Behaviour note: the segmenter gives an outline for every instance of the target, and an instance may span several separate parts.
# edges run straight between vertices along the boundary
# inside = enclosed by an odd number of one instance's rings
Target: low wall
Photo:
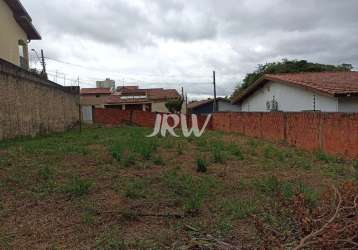
[[[94,113],[93,119],[95,123],[101,124],[114,125],[119,125],[125,123],[132,123],[141,126],[145,127],[154,128],[157,114],[164,114],[162,113],[158,113],[142,111],[113,109],[109,109],[95,108]],[[198,116],[198,125],[200,129],[203,126],[206,120],[206,116]],[[207,125],[207,129],[212,129],[212,118]],[[191,127],[191,120],[189,116],[187,119],[188,123],[188,127]],[[173,120],[169,119],[169,124]],[[180,127],[180,124],[177,126]]]
[[[64,87],[50,81],[42,79],[38,75],[31,73],[1,59],[0,60],[0,140],[13,138],[21,136],[34,136],[40,134],[52,132],[61,132],[79,122],[79,87]]]
[[[229,113],[215,113],[207,127],[209,129],[227,132],[237,132],[247,136],[265,139],[274,142],[284,142],[297,147],[311,151],[316,151],[320,150],[329,154],[341,156],[347,158],[354,158],[358,159],[358,114],[332,113],[311,113],[307,112],[297,113],[285,113],[281,112],[269,113],[253,113],[237,112]],[[126,111],[114,109],[95,109],[94,121],[97,123],[117,125],[127,121],[141,126],[154,128],[156,113],[137,111]],[[205,122],[206,116],[198,116],[200,129]]]
[[[358,114],[332,113],[281,113],[216,113],[213,117],[213,129],[228,132],[238,132],[244,135],[266,139],[275,142],[285,142],[303,149],[314,151],[320,150],[329,154],[341,156],[348,158],[358,158]]]

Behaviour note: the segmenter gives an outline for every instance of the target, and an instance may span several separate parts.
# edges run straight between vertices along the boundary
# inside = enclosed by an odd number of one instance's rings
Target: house
[[[106,80],[102,81],[97,81],[96,83],[96,87],[99,88],[108,88],[114,91],[115,89],[115,81],[110,79],[111,78],[106,78]]]
[[[82,88],[80,91],[80,100],[82,116],[82,120],[86,123],[92,123],[93,118],[92,120],[93,109],[96,108],[104,108],[104,104],[107,97],[109,97],[112,93],[110,89],[108,88]]]
[[[214,101],[213,99],[209,99],[207,100],[197,101],[189,103],[188,106],[189,113],[194,114],[209,114],[213,113],[214,109]],[[217,107],[217,112],[237,112],[241,111],[241,109],[240,105],[230,104],[232,103],[228,100],[224,98],[218,98],[216,99]]]
[[[173,89],[154,88],[148,89],[142,89],[137,86],[124,86],[122,87],[118,87],[116,92],[112,95],[108,97],[105,103],[105,108],[115,108],[125,110],[139,110],[153,112],[160,112],[167,113],[169,112],[165,105],[168,101],[173,100],[180,99],[181,97],[177,90]],[[184,112],[184,104],[182,112]]]
[[[0,58],[21,67],[25,69],[29,69],[29,62],[28,43],[32,40],[40,40],[41,36],[33,25],[32,23],[32,19],[19,0],[0,0],[0,33],[1,31],[0,40]]]
[[[250,86],[240,94],[234,98],[232,103],[241,105],[242,111],[247,112],[287,111],[288,112],[314,111],[331,112],[358,112],[358,72],[318,72],[314,73],[298,73],[276,74],[269,74],[265,75]]]
[[[80,92],[80,100],[81,106],[90,106],[100,108],[104,108],[104,105],[106,100],[112,93],[110,89],[111,88],[82,88]]]

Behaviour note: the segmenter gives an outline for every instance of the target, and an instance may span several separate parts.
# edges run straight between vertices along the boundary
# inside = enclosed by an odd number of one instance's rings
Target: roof
[[[80,95],[84,95],[99,94],[111,94],[111,92],[110,88],[82,88],[80,93],[82,94]]]
[[[310,73],[304,72],[306,73],[297,73],[275,74],[267,74],[262,77],[233,99],[233,103],[240,103],[262,86],[269,81],[274,81],[307,89],[308,90],[336,97],[339,96],[358,95],[358,72],[314,72]]]
[[[151,89],[142,89],[136,88],[138,89],[127,89],[123,92],[120,94],[114,94],[105,99],[105,103],[108,104],[135,104],[150,103],[153,101],[158,100],[162,100],[178,98],[180,97],[179,93],[174,89],[165,89],[161,88]],[[123,97],[132,96],[143,96],[143,98],[121,98],[123,95]]]
[[[26,33],[29,40],[41,40],[41,36],[40,35],[32,23],[32,20],[30,16],[24,7],[19,0],[4,0],[7,5],[9,6],[13,13],[16,21]]]
[[[208,100],[195,101],[188,104],[188,109],[192,109],[196,108],[209,104],[213,103],[214,99],[206,99]],[[219,97],[218,99],[217,97],[217,101],[224,101],[229,103],[230,101],[227,100],[227,99]]]
[[[146,98],[142,98],[140,99],[136,98],[126,99],[122,99],[121,96],[115,95],[111,95],[105,99],[105,104],[136,104],[151,103],[149,102],[151,101]]]
[[[169,99],[180,98],[180,96],[177,90],[173,89],[163,89],[157,88],[159,89],[146,89],[148,97],[151,100],[158,100]]]
[[[129,90],[134,90],[139,89],[139,86],[118,86],[117,89],[118,92]]]

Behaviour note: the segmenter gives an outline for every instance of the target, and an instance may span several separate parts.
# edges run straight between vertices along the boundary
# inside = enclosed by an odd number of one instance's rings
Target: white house
[[[292,112],[311,111],[334,112],[358,112],[358,72],[319,72],[315,73],[301,73],[275,74],[269,74],[265,75],[232,100],[234,104],[240,104],[243,112],[258,112],[279,111]]]

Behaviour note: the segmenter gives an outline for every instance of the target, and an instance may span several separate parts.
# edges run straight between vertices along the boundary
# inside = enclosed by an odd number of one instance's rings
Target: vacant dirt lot
[[[228,249],[233,248],[254,249],[265,244],[255,222],[257,217],[272,229],[286,235],[288,241],[295,241],[301,237],[294,220],[288,211],[284,213],[278,208],[282,202],[290,203],[300,193],[307,209],[317,207],[320,203],[320,194],[330,185],[340,186],[344,182],[358,183],[358,164],[333,158],[318,152],[314,154],[233,134],[209,132],[200,138],[145,138],[151,131],[142,128],[124,127],[120,128],[87,128],[81,134],[77,131],[45,137],[4,142],[0,143],[0,249]]]

